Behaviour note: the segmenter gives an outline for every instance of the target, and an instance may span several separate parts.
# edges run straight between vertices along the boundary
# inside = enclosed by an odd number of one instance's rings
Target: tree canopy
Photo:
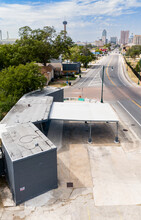
[[[64,32],[62,31],[58,34],[56,34],[54,27],[51,27],[47,26],[42,29],[38,29],[32,30],[30,27],[26,26],[19,29],[19,33],[20,39],[15,42],[15,44],[11,45],[0,45],[0,69],[6,68],[10,66],[10,65],[14,66],[18,66],[20,64],[25,64],[31,62],[37,62],[42,63],[45,67],[46,63],[49,63],[51,59],[57,59],[60,55],[60,54],[64,55],[69,54],[69,48],[73,46],[73,42],[71,38],[68,36],[64,39]]]
[[[2,70],[0,73],[0,101],[1,99],[0,106],[0,117],[1,119],[4,114],[4,113],[8,111],[24,94],[37,89],[42,89],[44,86],[46,82],[46,78],[42,75],[40,71],[40,67],[36,65],[33,63],[28,63],[25,65],[21,64],[17,67],[11,66]]]
[[[33,29],[28,26],[19,28],[19,33],[20,39],[16,41],[13,45],[0,45],[0,118],[2,118],[5,113],[13,106],[22,95],[31,91],[35,90],[39,88],[42,89],[46,81],[45,76],[41,75],[40,68],[33,63],[42,63],[45,67],[47,62],[48,64],[52,58],[57,59],[61,55],[66,56],[70,55],[70,49],[73,45],[72,39],[68,36],[64,37],[64,33],[62,30],[58,35],[53,27],[47,26],[41,29]]]
[[[126,55],[127,56],[131,56],[132,58],[136,58],[135,57],[140,55],[141,53],[141,45],[135,45],[133,46],[127,50]]]
[[[141,73],[141,60],[139,60],[135,68],[136,71]]]
[[[74,62],[81,62],[86,69],[87,67],[89,62],[91,62],[91,61],[96,59],[96,58],[94,54],[90,52],[89,48],[86,46],[88,45],[84,46],[80,46],[76,45],[70,49],[70,60]]]

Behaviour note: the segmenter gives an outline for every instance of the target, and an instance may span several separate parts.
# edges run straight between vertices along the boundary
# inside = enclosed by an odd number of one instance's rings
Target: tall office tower
[[[117,44],[117,37],[111,37],[110,40],[111,43],[116,44]]]
[[[133,43],[133,37],[134,37],[133,33],[132,33],[129,38],[129,43]]]
[[[135,35],[133,39],[133,43],[136,45],[141,45],[141,35]]]
[[[2,30],[0,30],[0,40],[2,40]]]
[[[107,38],[106,40],[107,35],[107,31],[104,29],[102,33],[102,40],[104,43],[105,45],[107,42]]]
[[[9,38],[9,32],[7,30],[7,41]]]
[[[64,40],[66,37],[66,29],[67,21],[63,21],[64,29]]]
[[[124,45],[128,44],[129,40],[129,31],[121,31],[121,34],[120,43]]]

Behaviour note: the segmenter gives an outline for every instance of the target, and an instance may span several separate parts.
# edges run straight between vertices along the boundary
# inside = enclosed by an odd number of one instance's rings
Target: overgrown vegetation
[[[4,116],[7,111],[17,102],[20,97],[24,95],[24,94],[40,88],[41,89],[43,88],[46,82],[46,78],[41,74],[40,69],[38,66],[33,63],[28,63],[25,65],[21,64],[18,66],[11,66],[2,70],[0,73],[0,120]]]
[[[141,54],[141,45],[136,45],[134,46],[133,46],[127,50],[126,55],[126,56],[130,56],[130,57],[135,59],[137,57]]]
[[[0,45],[0,119],[4,118],[3,117],[10,109],[24,94],[37,89],[41,89],[45,86],[46,81],[45,77],[41,74],[40,68],[33,63],[38,62],[43,63],[45,66],[48,61],[49,63],[51,58],[58,58],[60,54],[64,54],[69,51],[69,47],[73,45],[71,38],[67,36],[64,42],[64,32],[60,32],[57,36],[55,29],[52,27],[45,27],[42,29],[37,29],[33,30],[27,26],[19,29],[19,33],[20,39],[16,41],[14,45]]]
[[[134,59],[139,57],[141,54],[141,45],[135,45],[133,46],[127,50],[126,55],[128,57],[130,57]],[[139,60],[134,68],[134,69],[137,73],[141,72],[141,60]],[[132,64],[128,62],[130,65]]]
[[[30,27],[26,26],[19,29],[19,33],[20,39],[16,41],[13,45],[0,45],[0,120],[4,116],[17,101],[22,96],[26,93],[40,88],[41,90],[44,86],[46,81],[44,76],[41,75],[40,68],[33,63],[41,63],[45,66],[52,58],[58,59],[61,54],[63,59],[68,59],[75,62],[81,62],[87,68],[89,62],[96,58],[90,51],[91,45],[87,46],[76,46],[70,37],[66,35],[64,40],[64,31],[62,31],[57,35],[56,30],[52,27],[47,26],[42,29],[38,29],[32,30]]]
[[[85,46],[80,46],[77,45],[73,46],[70,50],[70,57],[69,57],[71,61],[76,62],[81,62],[86,69],[88,67],[88,63],[96,59],[95,55],[92,53],[90,51],[87,45]]]

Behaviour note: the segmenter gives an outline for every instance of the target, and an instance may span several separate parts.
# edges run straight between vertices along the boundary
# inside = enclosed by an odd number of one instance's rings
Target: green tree
[[[55,29],[52,27],[47,26],[42,29],[37,29],[33,30],[29,27],[25,26],[25,27],[20,28],[19,32],[21,39],[15,43],[19,44],[18,45],[18,46],[24,48],[21,50],[25,51],[25,56],[27,60],[32,61],[40,62],[44,64],[44,66],[53,58],[57,59],[58,58],[60,54],[64,55],[70,54],[69,49],[72,47],[73,43],[72,39],[70,37],[66,36],[65,40],[64,37],[64,31],[61,31],[57,36]]]
[[[38,29],[32,30],[30,27],[26,26],[19,29],[19,33],[20,39],[15,42],[15,44],[11,45],[0,45],[0,69],[6,68],[10,66],[10,65],[14,66],[18,66],[20,64],[24,64],[32,62],[38,62],[43,63],[44,66],[46,66],[46,63],[49,63],[51,59],[55,58],[56,60],[61,54],[64,56],[70,56],[70,49],[73,45],[72,39],[68,36],[64,39],[64,31],[60,32],[57,36],[55,29],[52,27],[47,26],[42,29]]]
[[[81,62],[86,69],[88,67],[88,63],[91,62],[91,61],[96,59],[95,55],[92,54],[94,53],[91,53],[88,47],[86,46],[88,45],[84,46],[78,46],[76,45],[70,49],[70,54],[71,52],[70,59],[71,61],[76,62]]]
[[[21,64],[17,67],[11,66],[2,70],[0,73],[0,101],[1,99],[0,105],[1,119],[5,112],[9,111],[10,109],[24,94],[37,89],[42,89],[44,86],[46,82],[46,78],[42,75],[40,71],[40,67],[32,63],[29,63],[25,65]]]
[[[96,59],[95,55],[92,53],[90,51],[87,46],[87,45],[83,47],[82,46],[80,50],[81,52],[80,57],[80,61],[83,65],[86,69],[88,67],[88,63],[91,62],[91,61]]]
[[[136,66],[135,69],[137,72],[141,72],[141,60],[139,61],[138,62]]]
[[[19,29],[20,40],[17,40],[16,44],[20,49],[18,51],[23,58],[21,61],[21,63],[26,62],[30,62],[34,61],[43,63],[45,66],[47,62],[50,62],[50,60],[53,56],[53,43],[55,35],[55,30],[53,27],[49,27],[47,26],[42,29],[38,29],[32,30],[30,27],[26,26]]]
[[[111,49],[111,43],[107,43],[109,44],[105,44],[104,47],[104,48],[108,48],[109,52]]]
[[[129,56],[135,59],[137,55],[138,57],[141,53],[141,45],[135,45],[133,46],[127,50],[126,55],[127,56]]]
[[[53,45],[53,50],[54,58],[58,58],[60,54],[63,55],[63,59],[69,59],[69,58],[71,54],[70,49],[71,51],[71,49],[74,45],[74,43],[70,37],[66,35],[65,40],[64,37],[64,31],[61,31],[56,37],[54,40]]]
[[[80,46],[76,45],[75,45],[71,48],[70,49],[70,56],[68,57],[71,61],[76,62],[80,62],[80,58],[81,54]]]

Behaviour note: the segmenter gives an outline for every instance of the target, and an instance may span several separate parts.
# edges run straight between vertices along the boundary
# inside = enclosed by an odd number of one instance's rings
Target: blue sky
[[[102,29],[106,29],[108,34],[108,38],[115,36],[120,37],[120,30],[130,30],[130,33],[141,34],[141,0],[63,0],[65,1],[57,0],[42,1],[38,0],[34,1],[30,0],[24,0],[20,1],[16,0],[4,0],[0,2],[0,30],[2,30],[3,38],[6,38],[6,32],[8,31],[11,38],[18,38],[18,29],[23,26],[29,26],[34,29],[37,28],[41,28],[44,26],[54,26],[58,33],[63,27],[62,22],[64,19],[68,21],[67,28],[68,33],[74,41],[83,41],[92,42],[97,39],[101,38]]]

